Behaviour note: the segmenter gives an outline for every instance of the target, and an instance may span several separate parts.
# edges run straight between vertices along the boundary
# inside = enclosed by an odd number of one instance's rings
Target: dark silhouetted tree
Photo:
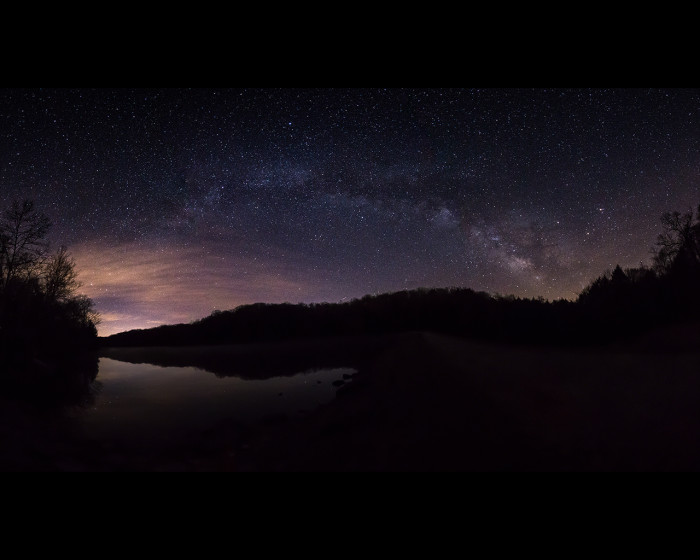
[[[3,213],[0,223],[0,288],[6,288],[11,281],[16,278],[26,278],[32,274],[41,263],[41,258],[47,246],[45,239],[51,225],[49,219],[43,214],[36,211],[32,201],[26,200],[20,203],[15,201],[11,208]]]
[[[0,389],[25,395],[41,395],[50,401],[59,395],[62,399],[67,393],[76,394],[67,387],[75,387],[76,378],[80,380],[77,386],[83,390],[86,386],[84,382],[94,378],[96,357],[85,358],[97,345],[96,323],[100,320],[90,299],[77,293],[79,286],[74,260],[64,246],[49,256],[46,237],[51,224],[44,214],[36,211],[33,202],[25,201],[21,203],[16,202],[0,216],[0,380]],[[87,370],[82,366],[89,363]]]
[[[663,230],[657,238],[656,247],[652,249],[654,266],[658,273],[665,274],[671,272],[675,266],[696,267],[700,264],[700,221],[700,206],[695,221],[692,210],[682,214],[677,211],[664,213],[661,218]]]
[[[45,260],[41,267],[41,278],[43,286],[43,291],[45,295],[49,300],[62,301],[66,300],[75,295],[76,290],[81,286],[77,279],[77,273],[75,269],[75,261],[63,245],[56,253]]]
[[[629,281],[627,275],[622,269],[619,264],[618,264],[613,271],[611,275],[611,282],[616,286],[622,286]]]

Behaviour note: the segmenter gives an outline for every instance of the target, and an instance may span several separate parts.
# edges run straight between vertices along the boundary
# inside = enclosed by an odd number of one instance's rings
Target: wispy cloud
[[[309,278],[305,280],[285,267],[283,263],[265,262],[224,252],[216,253],[193,247],[171,245],[154,248],[131,243],[112,246],[91,243],[74,246],[72,251],[78,263],[82,292],[93,299],[102,316],[99,332],[102,336],[134,328],[147,328],[158,324],[188,322],[205,316],[215,309],[229,309],[241,304],[262,301],[268,302],[295,301],[307,294]]]

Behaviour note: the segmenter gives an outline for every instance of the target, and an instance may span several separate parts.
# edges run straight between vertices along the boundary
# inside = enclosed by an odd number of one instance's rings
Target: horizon
[[[170,326],[193,323],[205,319],[217,312],[232,312],[241,307],[252,305],[278,305],[282,304],[301,305],[327,304],[332,305],[337,305],[351,302],[369,296],[391,295],[406,291],[435,290],[447,290],[452,289],[471,290],[476,293],[481,292],[467,287],[444,286],[432,288],[420,287],[390,292],[386,292],[366,294],[360,297],[344,298],[344,301],[292,302],[287,301],[281,302],[267,302],[259,301],[239,304],[235,307],[226,309],[215,309],[206,315],[191,320],[186,322],[176,323],[165,323],[144,327],[138,327],[121,331],[105,334],[101,334],[98,327],[98,338],[107,338],[113,335],[136,330],[146,330],[163,326]],[[519,297],[512,294],[494,294],[486,292],[489,297]],[[564,299],[573,303],[576,299],[557,298],[553,299],[543,299],[547,303],[551,303],[559,299]],[[536,299],[540,296],[535,296],[531,298],[521,298],[524,299]]]
[[[53,222],[50,238],[55,246],[65,244],[76,260],[82,289],[102,315],[99,336],[198,320],[216,311],[254,303],[338,303],[367,295],[423,288],[456,287],[515,297],[574,300],[592,280],[616,266],[631,268],[648,263],[663,212],[696,208],[700,198],[700,91],[693,89],[556,88],[506,89],[431,88],[0,89],[0,201],[5,209],[13,199],[30,198]]]

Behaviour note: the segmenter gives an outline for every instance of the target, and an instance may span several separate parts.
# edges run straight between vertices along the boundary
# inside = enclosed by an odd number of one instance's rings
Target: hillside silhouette
[[[190,324],[166,325],[150,329],[128,331],[98,340],[95,326],[99,319],[92,302],[80,293],[73,259],[64,246],[51,253],[46,238],[52,224],[30,201],[16,202],[2,214],[0,225],[0,377],[5,391],[60,393],[74,371],[89,371],[87,384],[97,373],[96,347],[131,347],[225,345],[275,342],[334,337],[350,337],[424,331],[470,338],[474,340],[529,345],[583,346],[624,340],[663,325],[695,320],[700,310],[700,211],[670,212],[661,216],[662,231],[656,239],[651,266],[623,269],[619,265],[592,281],[574,301],[494,295],[461,287],[408,290],[367,296],[344,303],[278,304],[256,303],[214,313]]]
[[[68,470],[386,471],[399,470],[699,470],[700,453],[694,444],[700,431],[697,362],[700,262],[700,207],[697,211],[665,213],[649,267],[615,268],[592,280],[575,301],[495,296],[465,288],[422,289],[367,296],[345,303],[245,305],[185,324],[122,333],[99,340],[99,355],[125,361],[172,366],[194,365],[219,375],[255,379],[294,374],[309,368],[352,367],[359,370],[337,390],[335,401],[308,414],[245,426],[226,421],[166,445],[141,450],[135,445],[87,440],[52,431],[55,419],[37,425],[35,414],[16,414],[11,407],[0,405],[5,433],[0,465],[4,470],[38,470],[60,468]],[[85,395],[97,372],[95,322],[91,302],[78,294],[73,262],[65,248],[52,253],[42,244],[47,230],[32,208],[16,205],[3,221],[0,326],[2,393],[43,396],[63,402]],[[32,254],[15,256],[6,218],[31,215],[37,234]]]
[[[700,310],[700,207],[697,214],[673,212],[662,215],[663,229],[653,250],[652,266],[622,269],[619,265],[595,279],[580,293],[576,301],[496,296],[466,288],[420,289],[366,296],[345,303],[279,304],[258,303],[241,306],[229,311],[216,311],[207,317],[189,324],[166,325],[150,329],[126,331],[101,340],[102,346],[179,346],[273,342],[301,338],[427,331],[489,341],[521,344],[574,346],[607,343],[628,338],[662,325],[693,320]]]

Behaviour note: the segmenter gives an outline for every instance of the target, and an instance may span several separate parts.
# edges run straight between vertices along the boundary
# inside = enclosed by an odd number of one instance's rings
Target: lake
[[[341,381],[350,382],[357,370],[351,367],[340,367],[302,370],[293,375],[280,375],[262,379],[245,379],[235,376],[221,376],[196,367],[167,367],[145,363],[131,363],[106,357],[100,357],[94,402],[75,413],[86,435],[97,440],[111,440],[146,446],[174,443],[198,434],[223,422],[249,424],[280,416],[293,417],[305,414],[334,399],[338,387],[332,383]]]

